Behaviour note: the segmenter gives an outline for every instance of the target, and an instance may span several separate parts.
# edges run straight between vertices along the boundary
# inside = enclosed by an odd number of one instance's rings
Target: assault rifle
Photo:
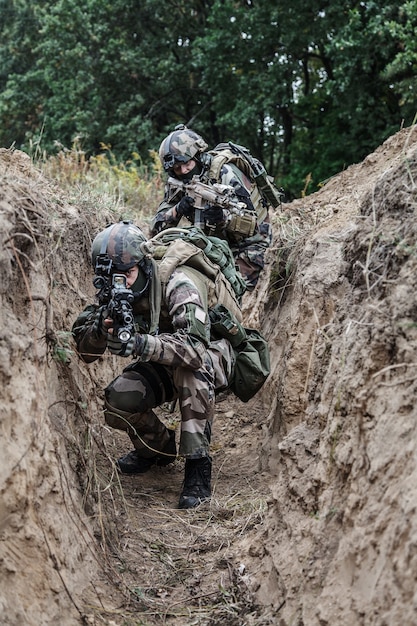
[[[253,227],[254,230],[256,223],[256,217],[252,212],[248,210],[246,204],[237,200],[232,187],[218,183],[208,184],[201,182],[198,176],[194,176],[189,182],[184,182],[170,176],[167,181],[168,188],[177,189],[183,192],[188,196],[194,199],[195,214],[194,225],[202,229],[205,227],[204,210],[212,206],[218,206],[229,211],[229,212],[247,220],[249,215],[253,223],[253,217],[255,220]]]
[[[134,319],[132,307],[134,296],[132,290],[128,289],[126,283],[126,276],[123,274],[110,274],[111,261],[106,255],[99,255],[96,264],[96,275],[93,281],[94,288],[99,289],[97,296],[100,305],[106,305],[108,317],[113,320],[113,334],[123,343],[127,343],[131,338],[134,333]],[[103,260],[102,256],[107,257]]]

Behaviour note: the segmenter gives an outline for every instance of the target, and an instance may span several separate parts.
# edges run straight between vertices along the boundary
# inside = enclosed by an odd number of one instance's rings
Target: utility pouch
[[[233,377],[230,386],[230,388],[236,396],[244,402],[249,401],[261,388],[270,374],[270,361],[269,348],[266,340],[257,330],[245,328],[246,340],[234,349],[236,359]]]
[[[241,344],[246,338],[246,333],[244,328],[229,309],[221,304],[217,304],[209,310],[209,314],[212,332],[219,337],[228,339],[233,348],[235,348]]]
[[[272,177],[267,175],[264,169],[263,171],[255,177],[255,182],[262,195],[265,199],[272,207],[276,208],[281,205],[282,199],[282,195],[280,191],[274,185]]]
[[[240,214],[231,213],[230,217],[226,226],[226,231],[241,235],[245,237],[250,237],[254,234],[256,227],[257,223],[257,219],[256,215],[252,212],[248,211],[244,211]]]
[[[234,371],[230,384],[230,388],[236,396],[244,402],[249,401],[261,388],[270,374],[270,357],[268,344],[265,338],[256,330],[243,327],[229,310],[220,303],[209,310],[212,332],[216,335],[227,338],[232,345],[235,357]]]

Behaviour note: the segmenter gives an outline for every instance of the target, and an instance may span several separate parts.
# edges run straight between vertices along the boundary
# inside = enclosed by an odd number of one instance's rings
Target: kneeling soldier
[[[174,431],[169,430],[158,418],[153,409],[167,402],[178,401],[182,419],[179,455],[185,457],[185,476],[179,503],[181,509],[194,508],[211,497],[211,470],[210,443],[216,393],[228,388],[233,372],[234,357],[232,346],[226,338],[212,340],[208,305],[207,282],[197,269],[182,265],[175,268],[166,285],[161,286],[157,263],[146,251],[146,239],[141,230],[130,222],[121,222],[109,226],[97,235],[92,244],[92,262],[96,273],[125,282],[124,286],[130,297],[133,322],[132,331],[118,328],[113,310],[108,303],[90,305],[79,315],[72,328],[79,355],[87,363],[93,362],[108,349],[112,354],[135,359],[105,389],[105,420],[109,426],[127,432],[135,449],[116,461],[119,469],[124,474],[140,474],[146,472],[153,466],[167,465],[175,460],[177,453]]]

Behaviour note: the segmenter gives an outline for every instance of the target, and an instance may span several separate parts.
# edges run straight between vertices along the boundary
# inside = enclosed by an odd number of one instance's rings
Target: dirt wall
[[[89,253],[91,238],[103,224],[63,199],[62,192],[42,176],[23,153],[0,149],[0,258],[1,284],[0,378],[2,394],[1,437],[5,453],[0,464],[0,624],[135,624],[139,609],[144,623],[217,625],[223,623],[250,626],[296,626],[413,624],[416,620],[416,395],[416,228],[417,130],[404,128],[368,158],[330,180],[318,193],[285,206],[273,218],[275,240],[263,282],[245,302],[245,323],[262,329],[271,346],[272,373],[260,395],[250,402],[219,405],[214,448],[217,487],[210,510],[178,516],[173,508],[180,479],[182,465],[140,482],[118,484],[101,413],[102,389],[120,368],[115,357],[106,357],[88,368],[75,357],[68,333],[77,311],[92,298]],[[132,607],[132,589],[146,589],[134,606],[128,620],[121,607]],[[256,507],[243,522],[240,513],[251,501]],[[124,512],[134,508],[134,523]],[[122,572],[130,567],[128,586]]]
[[[86,406],[88,400],[81,380],[77,382],[77,369],[71,376],[67,366],[71,356],[68,332],[73,314],[73,301],[80,300],[85,280],[74,246],[62,236],[70,229],[81,250],[89,245],[76,211],[60,199],[59,191],[46,181],[24,153],[0,150],[0,268],[2,279],[0,286],[1,307],[0,364],[2,460],[0,464],[0,570],[1,574],[0,623],[9,625],[69,624],[82,623],[88,614],[88,607],[100,606],[103,591],[99,585],[106,560],[94,534],[96,526],[85,513],[85,503],[91,497],[82,482],[87,482],[89,468],[82,466],[87,456],[84,451],[86,428],[82,418],[81,405]]]
[[[291,280],[278,316],[271,307],[266,316],[274,358],[275,371],[270,384],[278,400],[264,444],[270,470],[276,475],[271,485],[274,501],[262,539],[266,550],[264,561],[265,580],[259,592],[266,603],[279,590],[274,599],[274,611],[279,625],[384,625],[416,623],[417,608],[415,595],[416,575],[416,431],[417,311],[416,282],[416,192],[417,158],[416,131],[405,130],[389,140],[361,164],[352,167],[329,183],[322,191],[289,207],[311,222],[311,228],[296,241],[291,257]]]

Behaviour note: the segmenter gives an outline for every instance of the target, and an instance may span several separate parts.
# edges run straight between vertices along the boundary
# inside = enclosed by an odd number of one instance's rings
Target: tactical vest
[[[208,153],[211,157],[210,165],[208,174],[210,179],[219,180],[222,166],[226,164],[235,165],[249,180],[251,184],[250,198],[258,216],[258,223],[261,223],[266,218],[268,206],[278,207],[281,203],[281,195],[279,191],[275,186],[272,179],[267,173],[262,163],[253,157],[247,148],[229,142],[219,144],[212,150]]]

